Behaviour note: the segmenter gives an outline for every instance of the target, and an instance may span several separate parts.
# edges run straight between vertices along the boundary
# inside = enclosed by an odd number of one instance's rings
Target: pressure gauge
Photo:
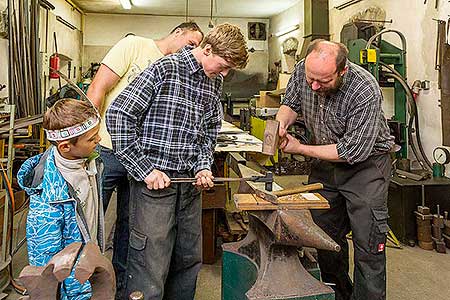
[[[443,147],[436,147],[433,152],[433,157],[436,163],[441,164],[441,165],[448,164],[450,161],[450,151],[447,149]]]

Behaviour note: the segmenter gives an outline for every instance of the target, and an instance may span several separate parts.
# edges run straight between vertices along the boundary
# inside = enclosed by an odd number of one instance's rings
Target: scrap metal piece
[[[102,255],[98,246],[93,243],[87,243],[79,257],[79,261],[75,269],[75,277],[80,283],[84,283],[89,279],[92,289],[92,300],[107,300],[114,299],[116,289],[115,284],[110,284],[115,282],[115,275],[113,267],[110,261],[106,257]]]
[[[37,300],[54,300],[57,298],[59,282],[61,282],[70,275],[73,266],[75,262],[82,244],[80,242],[76,242],[69,245],[53,257],[46,266],[25,266],[21,272],[19,278],[24,285],[29,295],[22,299]]]
[[[81,284],[89,280],[92,288],[92,300],[109,300],[114,299],[115,291],[115,274],[111,262],[101,254],[99,247],[90,241],[83,247],[82,243],[77,242],[71,244],[55,255],[46,266],[41,267],[33,266],[26,266],[20,274],[19,278],[26,288],[29,295],[20,299],[25,300],[53,300],[57,299],[59,283],[65,280],[75,267],[75,277]]]

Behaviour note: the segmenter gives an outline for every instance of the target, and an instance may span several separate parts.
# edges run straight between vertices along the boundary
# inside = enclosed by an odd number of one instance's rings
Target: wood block
[[[286,88],[288,83],[291,76],[291,74],[283,73],[279,73],[279,77],[277,83],[277,89],[279,89]]]
[[[202,250],[203,258],[203,263],[208,264],[212,264],[215,262],[216,254],[216,243],[215,245],[216,233],[215,229],[216,221],[216,213],[215,209],[203,209],[202,212],[202,234],[203,252]]]
[[[278,149],[279,133],[279,122],[275,120],[267,120],[265,129],[264,133],[264,137],[262,150],[262,154],[274,156]]]
[[[202,209],[221,208],[225,208],[227,192],[224,184],[215,184],[214,187],[208,190],[203,190],[202,193]]]
[[[328,201],[324,197],[317,193],[312,194],[318,198],[318,200],[307,200],[300,194],[287,196],[278,198],[278,204],[274,204],[259,197],[255,195],[249,194],[234,194],[234,200],[237,208],[241,210],[266,210],[289,209],[293,209],[297,210],[302,209],[326,209],[330,207]]]

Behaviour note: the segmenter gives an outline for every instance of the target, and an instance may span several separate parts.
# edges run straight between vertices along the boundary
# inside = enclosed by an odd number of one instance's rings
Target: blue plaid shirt
[[[306,81],[304,60],[297,64],[287,86],[283,104],[289,107],[303,117],[307,128],[311,135],[310,143],[316,145],[337,144],[337,150],[339,157],[351,164],[363,161],[370,156],[389,152],[394,144],[394,137],[390,135],[390,131],[382,109],[383,96],[376,80],[370,73],[358,65],[348,62],[349,69],[343,78],[343,82],[338,91],[331,96],[323,97],[313,92]]]
[[[165,171],[192,171],[197,172],[204,169],[210,169],[213,159],[213,153],[218,132],[221,126],[222,112],[220,101],[223,79],[221,75],[213,79],[208,78],[192,53],[192,47],[187,46],[178,53],[164,57],[150,66],[131,82],[113,102],[106,113],[106,124],[111,137],[114,150],[117,157],[131,175],[137,180],[143,180],[154,169]]]

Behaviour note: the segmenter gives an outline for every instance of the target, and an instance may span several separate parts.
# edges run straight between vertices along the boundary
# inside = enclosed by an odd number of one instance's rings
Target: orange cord
[[[11,201],[11,208],[12,214],[10,215],[14,216],[15,208],[15,202],[14,195],[11,184],[4,168],[2,163],[0,163],[0,166],[3,174],[3,178],[5,181]],[[14,289],[20,293],[24,294],[26,292],[26,288],[20,285],[15,281],[13,277],[12,262],[12,257],[11,260],[9,267],[10,278],[10,282]],[[9,241],[9,242],[12,247],[12,225],[10,229],[11,235]],[[13,220],[11,220],[12,224]],[[5,200],[6,202],[6,197]]]

